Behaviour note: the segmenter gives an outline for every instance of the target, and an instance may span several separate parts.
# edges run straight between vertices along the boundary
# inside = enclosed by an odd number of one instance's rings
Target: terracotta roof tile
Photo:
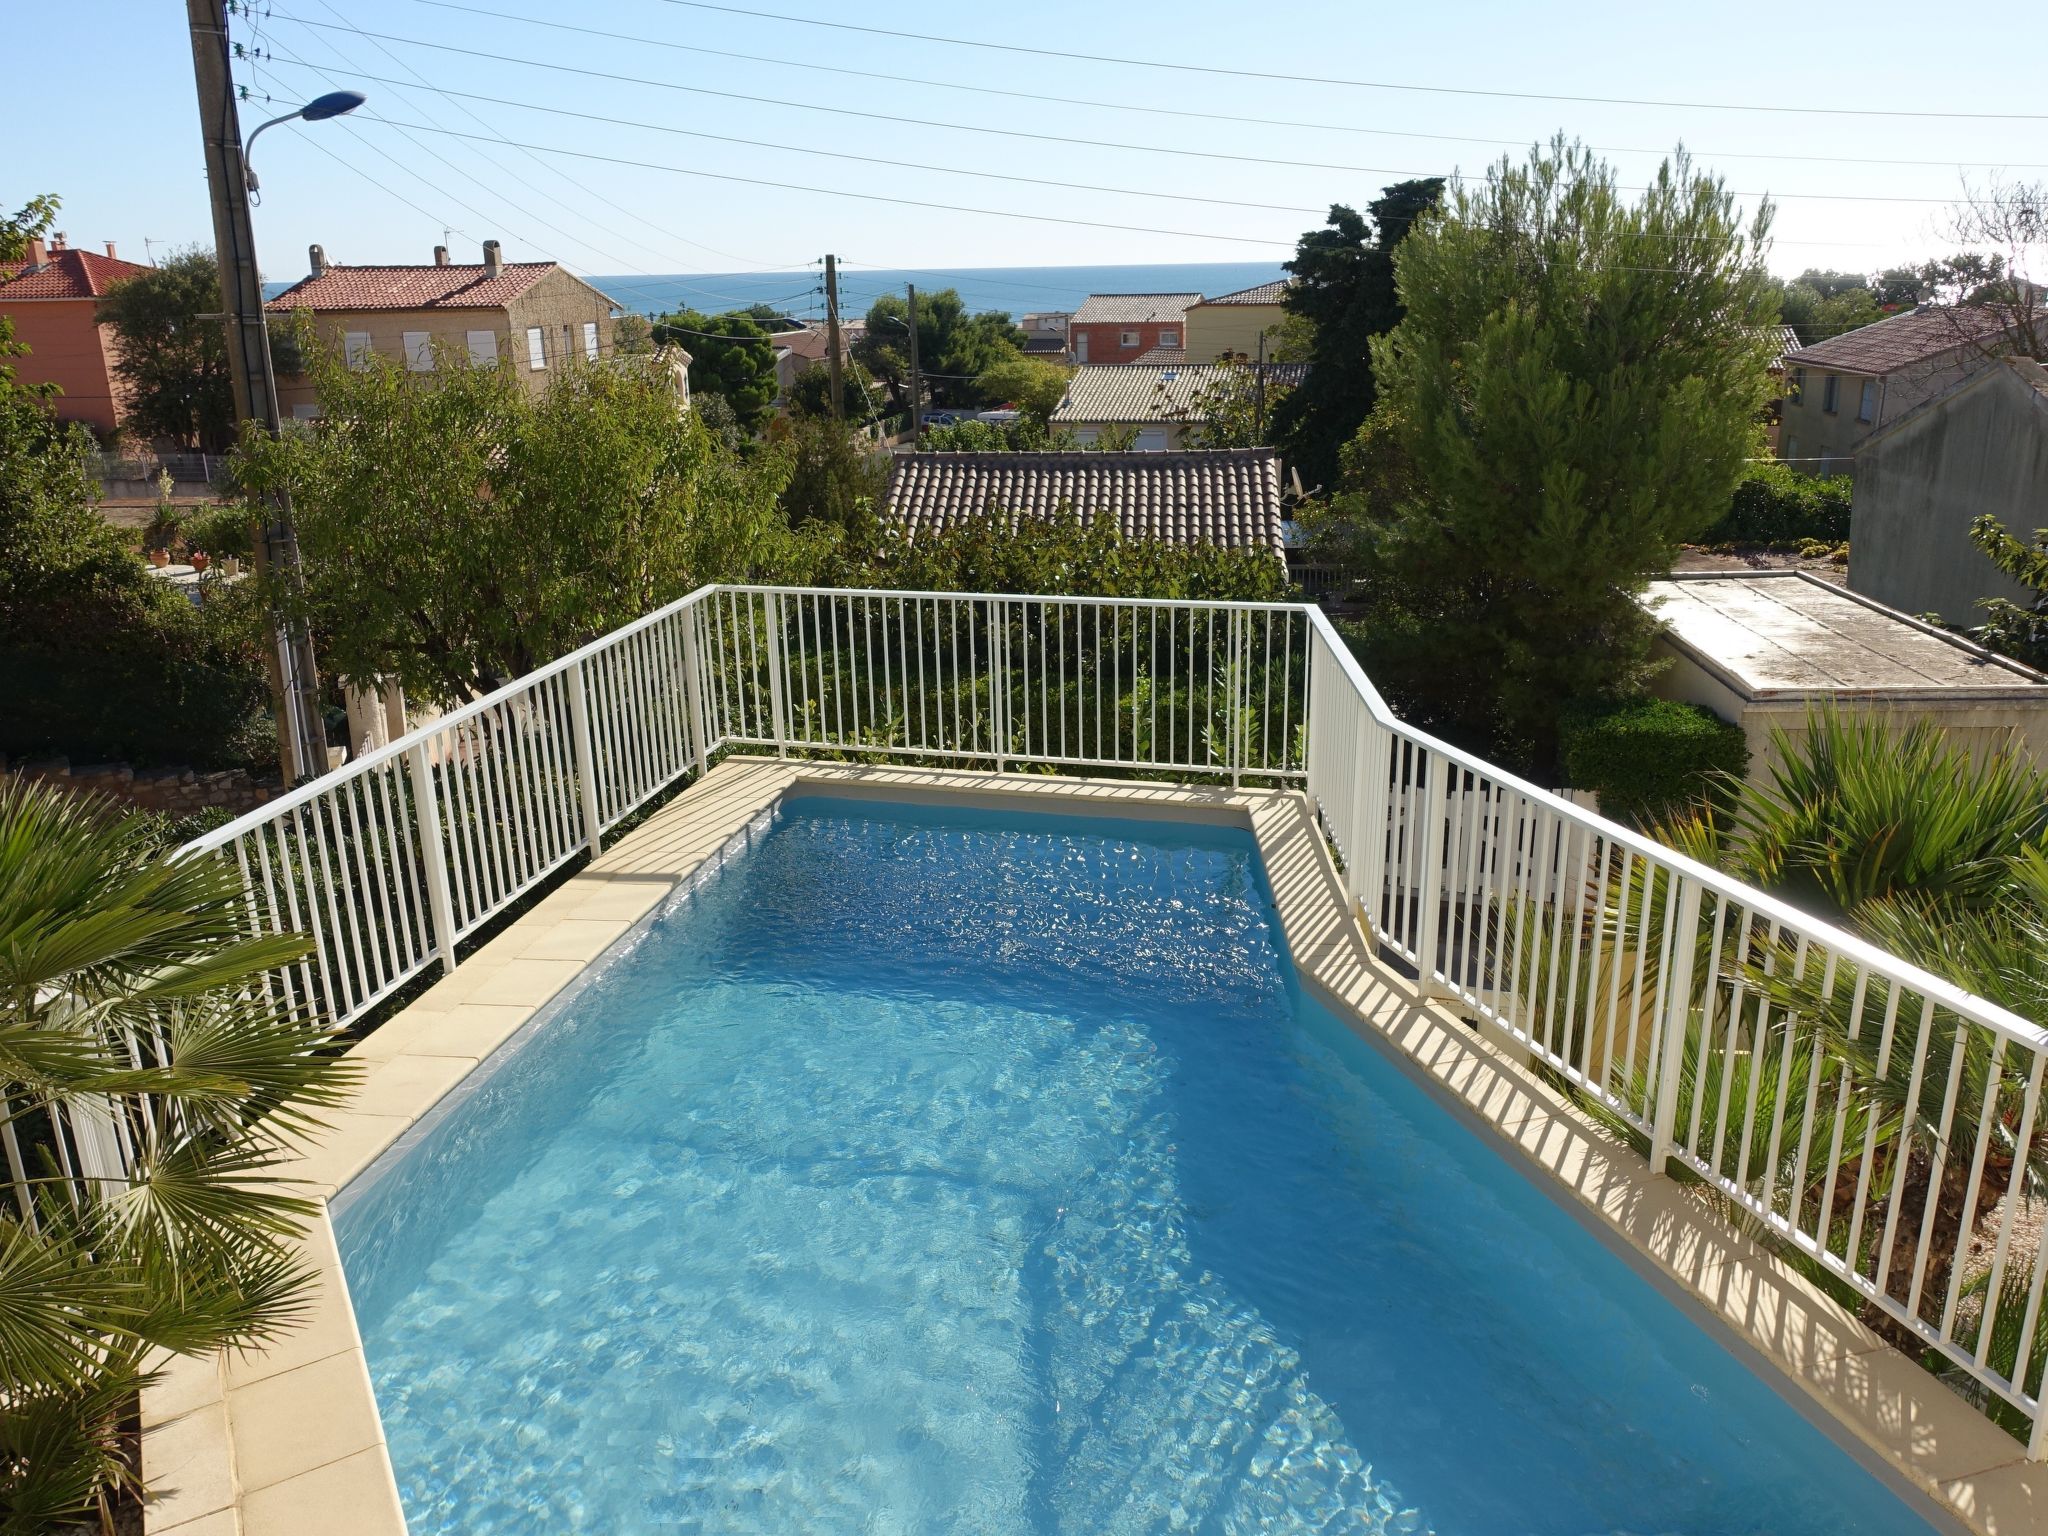
[[[1249,377],[1249,368],[1237,373],[1219,363],[1137,363],[1084,365],[1071,374],[1066,395],[1051,418],[1055,425],[1108,422],[1125,423],[1185,419],[1204,395],[1229,377]],[[1292,386],[1306,374],[1305,364],[1267,364],[1268,383]]]
[[[1178,322],[1187,308],[1201,300],[1200,293],[1108,294],[1090,295],[1078,311],[1073,314],[1071,324],[1113,323]]]
[[[942,530],[990,513],[1007,514],[1012,527],[1021,518],[1048,518],[1069,507],[1085,519],[1113,515],[1125,537],[1280,551],[1282,514],[1279,457],[1271,448],[1163,452],[910,453],[894,459],[887,500],[887,514],[915,533]]]
[[[265,308],[274,312],[348,310],[443,309],[502,308],[516,300],[558,264],[552,262],[504,263],[498,276],[492,277],[483,265],[330,266],[322,273],[309,276],[269,301]]]
[[[1203,298],[1199,302],[1206,305],[1243,304],[1280,304],[1293,279],[1283,278],[1220,296]]]
[[[116,283],[154,270],[148,266],[82,249],[68,248],[48,252],[47,261],[36,267],[24,262],[0,263],[0,303],[21,300],[101,298]]]
[[[1991,336],[2002,324],[2001,312],[1989,306],[1954,308],[1928,307],[1894,316],[1784,354],[1786,365],[1829,369],[1880,376]]]

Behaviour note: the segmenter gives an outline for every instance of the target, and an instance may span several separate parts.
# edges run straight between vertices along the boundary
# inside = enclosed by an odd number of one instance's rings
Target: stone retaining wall
[[[96,792],[143,809],[162,811],[177,817],[216,807],[237,815],[257,807],[282,792],[282,783],[258,780],[243,768],[206,772],[177,767],[138,769],[122,762],[74,766],[64,757],[39,759],[10,764],[0,756],[0,771],[83,792]]]

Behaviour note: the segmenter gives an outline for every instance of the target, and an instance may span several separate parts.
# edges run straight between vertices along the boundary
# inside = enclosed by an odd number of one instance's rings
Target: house
[[[118,258],[113,241],[107,243],[105,254],[69,247],[62,234],[31,240],[26,261],[0,264],[0,316],[12,321],[15,341],[30,348],[28,354],[6,360],[22,385],[54,385],[60,392],[52,404],[59,418],[85,424],[104,439],[122,427],[126,406],[124,391],[114,372],[117,343],[111,328],[98,322],[97,303],[117,284],[153,269]]]
[[[1944,623],[1961,626],[1983,622],[1979,599],[1994,596],[2017,600],[2027,595],[1971,544],[1968,529],[1978,515],[1990,514],[2023,539],[2048,520],[2048,371],[2029,359],[2012,358],[1987,366],[1876,430],[1860,446],[1853,494],[1849,584],[1858,593],[1908,612],[1937,614]]]
[[[1071,311],[1028,312],[1019,318],[1018,327],[1022,337],[1022,349],[1028,355],[1056,362],[1064,362],[1067,356],[1069,328],[1074,317]]]
[[[906,453],[893,460],[884,516],[904,526],[912,536],[944,530],[991,513],[1005,516],[1012,526],[1024,518],[1049,518],[1069,508],[1087,521],[1103,516],[1114,517],[1125,537],[1282,552],[1281,476],[1278,455],[1269,448],[1145,454],[1069,452]]]
[[[774,334],[770,337],[774,348],[778,409],[784,407],[799,376],[811,368],[829,366],[830,334],[826,325],[819,324]],[[842,327],[840,352],[843,362],[850,353],[851,341]]]
[[[1191,361],[1210,362],[1232,355],[1254,360],[1262,356],[1261,340],[1286,319],[1283,299],[1293,279],[1282,279],[1212,298],[1202,298],[1185,311],[1182,345]]]
[[[1982,366],[2004,347],[2001,313],[1995,307],[1924,306],[1784,354],[1779,456],[1808,474],[1849,473],[1862,440]]]
[[[1067,330],[1069,360],[1076,364],[1124,364],[1157,347],[1176,348],[1183,346],[1185,312],[1190,305],[1201,301],[1200,293],[1092,294],[1072,317]]]
[[[1053,428],[1070,430],[1083,445],[1095,443],[1105,428],[1136,428],[1139,451],[1165,451],[1181,446],[1188,428],[1201,420],[1203,404],[1218,388],[1235,382],[1256,388],[1255,370],[1236,371],[1214,363],[1196,364],[1175,361],[1078,367],[1069,379],[1067,392],[1050,419]],[[1292,386],[1306,374],[1306,364],[1267,365],[1261,375],[1270,384]]]
[[[2016,743],[2048,764],[2048,677],[1902,612],[1798,570],[1677,573],[1648,584],[1639,602],[1664,625],[1652,653],[1670,663],[1650,685],[1661,696],[1703,706],[1743,729],[1750,745],[1750,781],[1767,782],[1776,759],[1771,730],[1801,734],[1810,713],[1829,703],[1847,717],[1879,716],[1899,728],[1927,719],[1974,752],[1985,755]]]
[[[331,266],[319,244],[309,248],[311,274],[266,304],[274,319],[309,312],[319,338],[341,349],[354,367],[376,354],[415,371],[432,371],[438,352],[474,363],[507,362],[531,389],[544,388],[548,373],[572,359],[594,361],[611,354],[614,301],[555,262],[505,263],[498,240],[486,240],[480,265],[451,265],[446,246],[436,246],[433,265]],[[278,381],[281,410],[302,420],[319,414],[313,387],[302,375],[281,375]]]

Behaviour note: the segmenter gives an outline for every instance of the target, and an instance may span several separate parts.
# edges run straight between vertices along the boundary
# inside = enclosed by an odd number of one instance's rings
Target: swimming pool
[[[1349,1530],[1473,1535],[1927,1533],[1923,1520],[1384,1058],[1296,987],[1252,838],[1232,830],[818,799],[791,801],[337,1200],[338,1236],[411,1529],[416,1535],[591,1531],[990,1533]]]

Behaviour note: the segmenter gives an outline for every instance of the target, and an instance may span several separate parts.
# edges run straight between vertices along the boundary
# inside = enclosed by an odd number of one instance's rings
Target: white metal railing
[[[1320,614],[1312,622],[1308,790],[1345,865],[1349,890],[1379,944],[1416,968],[1424,993],[1453,999],[1495,1025],[1641,1137],[1657,1172],[1679,1163],[1991,1396],[2032,1421],[2029,1455],[2039,1460],[2048,1437],[2038,1374],[2027,1364],[2041,1344],[2042,1238],[2027,1212],[2048,1159],[2039,1113],[2048,1032],[1806,913],[1411,728],[1395,718]]]
[[[1656,1170],[1682,1165],[2035,1426],[2029,1453],[2043,1452],[2040,1382],[2030,1374],[2045,1279],[2038,1223],[2026,1219],[2029,1169],[2048,1166],[2038,1114],[2048,1033],[1787,905],[1407,726],[1393,715],[1322,614],[1310,606],[709,586],[187,846],[237,859],[262,925],[311,933],[315,952],[281,984],[300,1002],[347,1026],[431,966],[453,969],[458,945],[647,802],[727,748],[1016,769],[1080,768],[1305,785],[1364,921],[1383,950],[1416,969],[1419,987],[1486,1018],[1641,1137]],[[1941,1257],[1956,1225],[1993,1246],[1988,1263]]]

